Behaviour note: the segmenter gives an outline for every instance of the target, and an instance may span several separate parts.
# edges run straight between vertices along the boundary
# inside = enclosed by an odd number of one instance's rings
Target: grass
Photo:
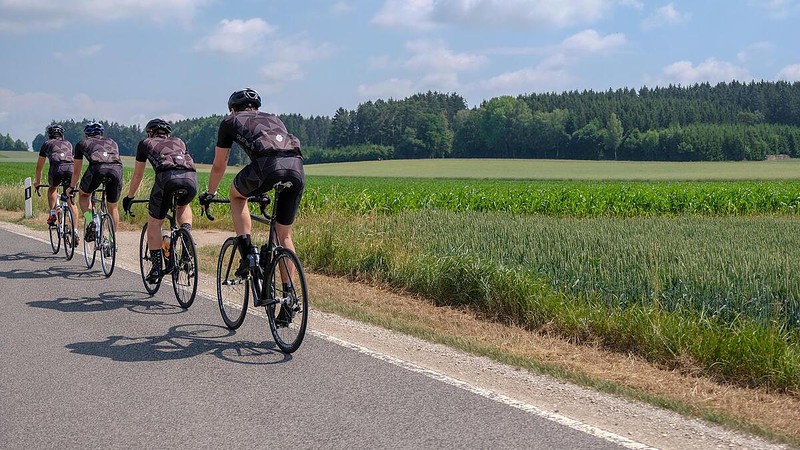
[[[294,235],[305,264],[320,272],[386,284],[421,295],[438,305],[472,308],[488,319],[558,335],[572,342],[598,345],[681,370],[698,370],[724,381],[746,386],[760,386],[779,391],[792,391],[800,389],[800,340],[796,329],[800,315],[800,277],[786,248],[794,248],[799,241],[784,218],[692,218],[580,219],[514,216],[491,213],[460,214],[428,210],[424,215],[405,213],[389,216],[303,216]]]
[[[733,162],[647,162],[613,161],[537,160],[497,159],[423,159],[419,160],[392,160],[306,165],[305,170],[307,175],[318,176],[428,178],[465,178],[535,180],[612,180],[645,181],[655,180],[668,181],[733,180],[800,180],[800,160],[751,161]]]

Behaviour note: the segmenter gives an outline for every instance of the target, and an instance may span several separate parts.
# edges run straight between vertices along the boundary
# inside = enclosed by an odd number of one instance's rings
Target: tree
[[[615,160],[617,160],[617,151],[622,141],[624,131],[621,122],[615,113],[612,112],[606,123],[605,144],[606,155],[610,155],[613,154]]]

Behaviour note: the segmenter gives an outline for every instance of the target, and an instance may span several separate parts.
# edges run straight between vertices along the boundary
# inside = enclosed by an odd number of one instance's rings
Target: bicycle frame
[[[259,248],[259,265],[264,275],[271,263],[274,256],[281,247],[277,241],[276,216],[278,202],[280,194],[286,185],[280,182],[275,184],[275,200],[272,204],[272,210],[271,214],[266,212],[266,207],[271,202],[268,193],[258,196],[247,198],[248,202],[258,203],[261,214],[260,216],[250,212],[251,220],[261,223],[268,226],[270,231],[268,241]],[[262,301],[267,299],[267,290],[254,283],[254,287],[259,298]],[[230,199],[213,199],[210,203],[230,203]],[[205,214],[212,222],[214,218],[206,208],[201,214]]]

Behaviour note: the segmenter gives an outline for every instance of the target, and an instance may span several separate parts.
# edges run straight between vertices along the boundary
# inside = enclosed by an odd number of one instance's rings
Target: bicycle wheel
[[[266,307],[271,332],[276,343],[281,350],[286,353],[291,353],[297,350],[302,342],[306,330],[308,315],[308,298],[307,287],[302,267],[298,258],[294,252],[285,248],[279,248],[270,267],[264,288],[268,290],[267,295],[273,302]],[[289,289],[284,288],[288,282]],[[283,278],[286,273],[287,279]]]
[[[190,232],[180,227],[172,236],[171,247],[171,258],[173,262],[172,279],[173,286],[176,297],[181,307],[185,308],[189,308],[195,299],[197,288],[198,274],[196,249]]]
[[[102,214],[100,224],[100,232],[97,239],[96,245],[101,257],[101,267],[106,277],[110,277],[114,270],[116,257],[116,244],[113,220],[109,214]]]
[[[246,314],[250,289],[248,279],[243,279],[235,275],[239,260],[236,237],[230,237],[224,242],[219,255],[217,270],[217,294],[220,311],[224,322],[229,329],[237,329],[242,323]]]
[[[87,241],[84,235],[83,244],[83,254],[85,263],[88,269],[91,269],[93,266],[96,258],[97,242],[98,236],[95,236],[95,239],[91,242]]]
[[[69,261],[73,258],[75,249],[74,219],[71,208],[68,205],[63,211],[63,238],[66,260]]]
[[[142,229],[140,237],[139,254],[139,261],[141,278],[145,288],[146,292],[152,296],[152,295],[156,294],[160,287],[161,283],[161,278],[155,283],[151,284],[147,282],[146,278],[153,265],[149,250],[147,236],[147,223],[145,223]]]
[[[59,225],[58,221],[55,225],[51,225],[47,228],[49,228],[49,232],[51,248],[53,254],[57,254],[59,252],[61,241],[61,235],[59,231]]]

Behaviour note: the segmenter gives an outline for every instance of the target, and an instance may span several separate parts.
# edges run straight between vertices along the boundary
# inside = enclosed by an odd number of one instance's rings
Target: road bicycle
[[[166,217],[169,223],[169,231],[161,230],[162,240],[161,251],[162,265],[165,269],[164,275],[171,275],[173,288],[177,301],[182,308],[189,308],[195,300],[198,280],[198,264],[195,244],[189,229],[178,226],[176,219],[176,198],[187,195],[187,190],[179,189],[172,196],[170,210]],[[148,294],[155,295],[159,289],[163,278],[154,283],[148,283],[146,278],[154,263],[149,250],[147,236],[147,222],[145,222],[141,232],[139,246],[139,262],[141,278]],[[150,203],[147,199],[133,199],[130,203]],[[131,210],[125,210],[132,217],[136,217]]]
[[[270,203],[269,193],[247,199],[259,205],[261,215],[250,214],[252,220],[269,226],[269,240],[261,246],[257,255],[257,264],[243,277],[236,274],[239,262],[238,241],[237,237],[229,237],[223,244],[220,251],[217,266],[216,284],[218,304],[223,320],[228,328],[236,329],[243,323],[248,307],[248,300],[252,293],[254,306],[265,306],[271,333],[278,347],[285,353],[292,353],[298,349],[305,335],[308,316],[308,291],[303,269],[297,255],[291,250],[280,245],[277,240],[276,221],[276,213],[281,191],[292,186],[291,182],[279,182],[274,185],[275,199],[271,215],[267,213],[266,208]],[[209,207],[205,207],[202,211],[210,220],[214,220]],[[213,199],[208,203],[230,203],[230,199]]]
[[[92,216],[92,226],[94,230],[94,239],[90,242],[83,238],[84,258],[87,268],[91,269],[95,262],[97,254],[99,253],[102,271],[106,277],[110,277],[114,270],[116,258],[116,240],[114,223],[112,218],[107,209],[106,194],[106,185],[109,180],[106,176],[101,181],[101,187],[91,193],[91,201],[90,205]],[[101,193],[101,199],[96,198],[97,193]]]
[[[74,230],[76,229],[73,214],[70,204],[75,194],[66,195],[67,190],[69,186],[67,182],[60,185],[62,192],[59,196],[54,209],[57,219],[54,225],[49,225],[49,232],[51,248],[54,254],[58,254],[60,247],[63,241],[66,260],[69,261],[73,258],[77,235]],[[37,196],[41,196],[39,189],[43,187],[49,187],[49,185],[43,184],[36,187]]]

